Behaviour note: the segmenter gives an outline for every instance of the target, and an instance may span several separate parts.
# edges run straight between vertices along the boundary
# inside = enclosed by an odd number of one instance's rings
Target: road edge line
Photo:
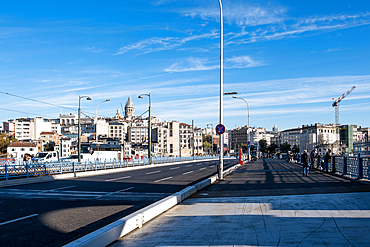
[[[216,174],[194,185],[189,186],[178,192],[173,194],[137,211],[103,227],[76,240],[68,244],[64,245],[64,247],[98,247],[105,246],[124,236],[134,230],[141,227],[146,223],[176,205],[180,203],[193,194],[217,181],[218,175]],[[224,176],[227,176],[240,167],[240,163],[224,171]]]

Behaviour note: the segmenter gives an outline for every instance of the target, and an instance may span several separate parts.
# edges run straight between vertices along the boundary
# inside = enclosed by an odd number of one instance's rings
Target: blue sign
[[[250,148],[252,146],[249,144],[248,143],[247,148]]]
[[[222,134],[225,132],[225,126],[221,124],[218,124],[216,127],[216,132],[221,135]]]

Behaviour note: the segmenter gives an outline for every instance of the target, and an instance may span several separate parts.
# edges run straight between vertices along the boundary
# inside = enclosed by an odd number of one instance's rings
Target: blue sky
[[[81,100],[82,111],[91,117],[95,116],[96,105],[110,97],[110,102],[101,104],[98,109],[98,116],[114,116],[131,94],[138,115],[147,110],[148,99],[137,99],[138,94],[150,93],[152,97],[152,114],[164,120],[175,120],[190,124],[194,118],[196,126],[204,127],[208,124],[218,125],[219,119],[219,83],[220,27],[218,0],[188,1],[165,0],[105,1],[50,1],[2,1],[0,13],[0,122],[13,118],[42,116],[48,118],[77,112],[79,95],[89,95],[93,101]],[[250,104],[250,125],[264,127],[269,131],[275,124],[282,130],[307,124],[336,122],[331,100],[340,96],[355,84],[356,89],[340,103],[340,124],[355,124],[370,128],[370,109],[370,2],[360,0],[294,1],[290,0],[272,1],[237,1],[223,0],[224,22],[224,92],[235,91]],[[224,125],[230,129],[247,124],[247,110],[245,102],[224,96]],[[9,95],[24,97],[64,107],[48,105]]]

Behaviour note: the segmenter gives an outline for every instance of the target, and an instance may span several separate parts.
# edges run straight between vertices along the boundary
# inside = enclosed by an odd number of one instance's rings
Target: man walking
[[[324,162],[324,171],[327,172],[328,172],[328,167],[329,163],[331,160],[331,151],[330,148],[326,154],[325,153]]]
[[[304,150],[304,154],[303,152],[301,159],[303,164],[303,176],[308,176],[309,170],[310,155],[307,152],[307,150]]]
[[[313,149],[310,154],[311,164],[311,169],[315,168],[315,164],[318,162],[316,162],[317,158],[316,160],[317,156],[316,153],[316,149]]]

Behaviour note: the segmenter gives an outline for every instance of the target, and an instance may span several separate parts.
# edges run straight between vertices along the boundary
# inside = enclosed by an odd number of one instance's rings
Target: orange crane
[[[350,89],[341,96],[331,104],[333,105],[331,106],[335,107],[335,123],[338,128],[339,126],[339,105],[338,105],[340,101],[341,101],[350,93],[357,87],[353,86],[352,85],[351,89]],[[333,99],[334,101],[334,98]]]

